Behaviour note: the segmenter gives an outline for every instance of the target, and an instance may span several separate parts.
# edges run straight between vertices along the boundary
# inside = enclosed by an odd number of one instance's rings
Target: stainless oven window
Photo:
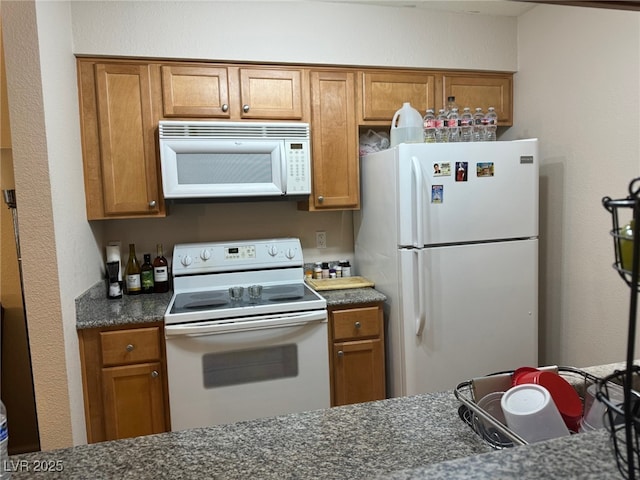
[[[272,164],[272,157],[270,153],[184,153],[176,153],[178,184],[182,185],[193,184],[229,184],[252,183],[269,183],[273,181]]]
[[[203,384],[206,389],[259,382],[291,377],[296,377],[298,373],[298,353],[296,344],[289,344],[256,349],[205,354],[202,358],[202,366]]]

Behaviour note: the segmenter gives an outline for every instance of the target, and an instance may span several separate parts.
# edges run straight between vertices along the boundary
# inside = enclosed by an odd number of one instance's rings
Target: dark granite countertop
[[[457,401],[450,391],[436,394],[392,399],[225,425],[88,445],[48,452],[33,453],[10,457],[14,464],[23,461],[32,466],[37,461],[58,461],[62,469],[59,475],[47,474],[28,476],[32,478],[96,479],[129,478],[134,479],[183,478],[268,479],[344,479],[367,478],[408,468],[417,468],[428,464],[490,451],[457,416]],[[18,471],[12,478],[17,479],[29,477]]]
[[[339,306],[345,306],[368,303],[383,302],[386,300],[386,296],[373,288],[356,288],[350,289],[324,291],[317,292],[326,299],[328,307]]]
[[[125,295],[120,299],[111,300],[106,298],[104,282],[99,282],[81,295],[76,300],[76,328],[80,329],[145,323],[163,321],[165,311],[171,299],[172,293],[129,296]],[[372,288],[360,288],[354,289],[318,292],[326,299],[328,306],[345,306],[363,303],[381,302],[387,299],[384,295]]]
[[[219,426],[174,432],[50,451],[11,456],[9,463],[15,471],[12,478],[108,479],[205,478],[248,479],[362,479],[366,478],[391,479],[552,479],[570,478],[599,479],[620,478],[606,430],[602,430],[500,451],[490,450],[457,415],[459,405],[452,391],[364,403]],[[621,364],[586,369],[596,375],[609,373]],[[35,472],[42,464],[51,466],[48,472]]]
[[[75,299],[76,309],[76,328],[81,329],[99,327],[118,326],[163,321],[165,311],[171,299],[172,293],[152,294],[142,294],[133,296],[123,295],[121,299],[107,299],[104,282],[99,282]]]

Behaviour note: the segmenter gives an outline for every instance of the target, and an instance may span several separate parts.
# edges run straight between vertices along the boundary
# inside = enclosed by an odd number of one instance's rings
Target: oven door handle
[[[237,332],[303,325],[311,323],[327,321],[327,313],[325,309],[321,311],[290,314],[281,314],[265,316],[254,320],[232,320],[222,323],[218,321],[200,322],[189,324],[169,325],[165,325],[165,337],[182,336],[196,336],[220,334]]]

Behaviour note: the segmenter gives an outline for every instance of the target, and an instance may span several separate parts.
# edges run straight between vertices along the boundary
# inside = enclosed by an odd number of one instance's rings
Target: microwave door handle
[[[280,165],[281,171],[282,193],[285,194],[287,193],[287,164],[285,152],[285,146],[281,145],[280,159],[281,167]]]

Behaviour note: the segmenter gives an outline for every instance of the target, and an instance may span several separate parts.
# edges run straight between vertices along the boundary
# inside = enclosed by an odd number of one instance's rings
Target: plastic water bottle
[[[444,109],[439,109],[438,117],[437,115],[436,120],[436,142],[441,143],[447,143],[448,139],[447,115]]]
[[[474,118],[473,132],[473,141],[476,142],[485,140],[485,130],[483,122],[485,116],[482,108],[478,107],[475,111],[473,118]]]
[[[424,127],[424,143],[436,143],[436,118],[433,109],[428,109],[423,119]]]
[[[498,119],[494,107],[489,107],[487,113],[485,117],[486,123],[485,130],[486,128],[485,135],[485,141],[496,141],[496,135]]]
[[[449,96],[447,99],[447,105],[445,111],[448,117],[449,116],[454,108],[458,108],[458,107],[455,101],[455,96]]]
[[[11,472],[8,466],[8,438],[7,417],[7,413],[4,404],[0,400],[0,480],[8,480],[11,476]]]
[[[448,140],[450,143],[455,142],[460,142],[459,133],[459,116],[457,108],[453,108],[450,113],[448,117],[447,123],[449,134]]]
[[[473,116],[471,112],[469,107],[465,107],[462,114],[460,118],[460,141],[465,142],[471,142],[473,139],[473,122],[474,124]]]

